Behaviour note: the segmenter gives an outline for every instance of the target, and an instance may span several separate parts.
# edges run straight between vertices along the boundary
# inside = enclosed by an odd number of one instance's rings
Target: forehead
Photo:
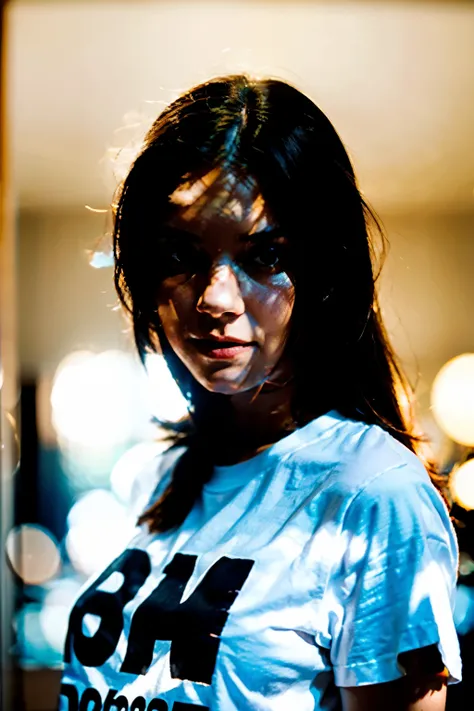
[[[180,223],[200,233],[218,223],[240,232],[252,233],[263,229],[274,222],[255,179],[232,170],[225,171],[220,168],[215,168],[198,179],[187,178],[171,195],[169,200],[177,208],[171,221],[172,224]]]

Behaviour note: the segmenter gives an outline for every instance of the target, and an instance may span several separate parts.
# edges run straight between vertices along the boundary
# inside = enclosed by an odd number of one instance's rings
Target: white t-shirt
[[[404,676],[396,655],[405,651],[437,643],[451,682],[462,678],[457,634],[452,620],[458,555],[456,540],[446,507],[419,460],[381,428],[349,420],[332,411],[289,435],[247,462],[217,469],[182,527],[166,534],[150,535],[143,526],[122,555],[80,595],[70,617],[60,711],[191,711],[195,709],[218,711],[311,711],[341,708],[338,687],[386,682]],[[163,489],[180,451],[163,455],[163,466],[152,465]]]

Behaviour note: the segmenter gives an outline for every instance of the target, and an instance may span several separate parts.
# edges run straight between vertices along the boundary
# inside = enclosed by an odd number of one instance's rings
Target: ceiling
[[[263,0],[173,2],[10,2],[7,7],[6,97],[12,167],[20,207],[27,209],[80,209],[85,205],[106,208],[113,189],[112,166],[119,172],[129,159],[148,122],[182,89],[214,75],[242,70],[285,77],[310,94],[334,123],[354,160],[364,192],[377,209],[391,211],[465,211],[474,209],[474,4],[450,2],[290,2]],[[110,160],[123,147],[119,163]]]

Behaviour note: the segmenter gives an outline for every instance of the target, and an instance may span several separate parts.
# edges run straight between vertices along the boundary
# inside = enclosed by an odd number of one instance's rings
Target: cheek
[[[168,340],[176,340],[189,324],[194,310],[195,298],[194,291],[189,283],[183,284],[178,286],[174,285],[167,285],[165,281],[160,290],[158,296],[158,314]]]
[[[287,325],[290,320],[294,305],[295,291],[294,286],[287,274],[283,272],[274,276],[271,283],[272,289],[272,294],[269,300],[269,306],[273,316],[278,312],[277,321],[282,325]]]
[[[259,283],[249,279],[242,286],[242,290],[248,311],[255,320],[256,328],[260,331],[265,341],[284,338],[287,332],[293,311],[295,290],[293,284],[287,274],[283,272],[270,277],[265,283]]]

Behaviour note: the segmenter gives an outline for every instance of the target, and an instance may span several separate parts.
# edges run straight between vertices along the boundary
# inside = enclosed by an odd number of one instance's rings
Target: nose
[[[210,277],[197,303],[196,309],[201,313],[206,313],[214,318],[221,318],[225,316],[229,317],[233,320],[244,313],[245,307],[241,292],[239,283],[234,271],[229,264],[220,264],[212,270]]]

